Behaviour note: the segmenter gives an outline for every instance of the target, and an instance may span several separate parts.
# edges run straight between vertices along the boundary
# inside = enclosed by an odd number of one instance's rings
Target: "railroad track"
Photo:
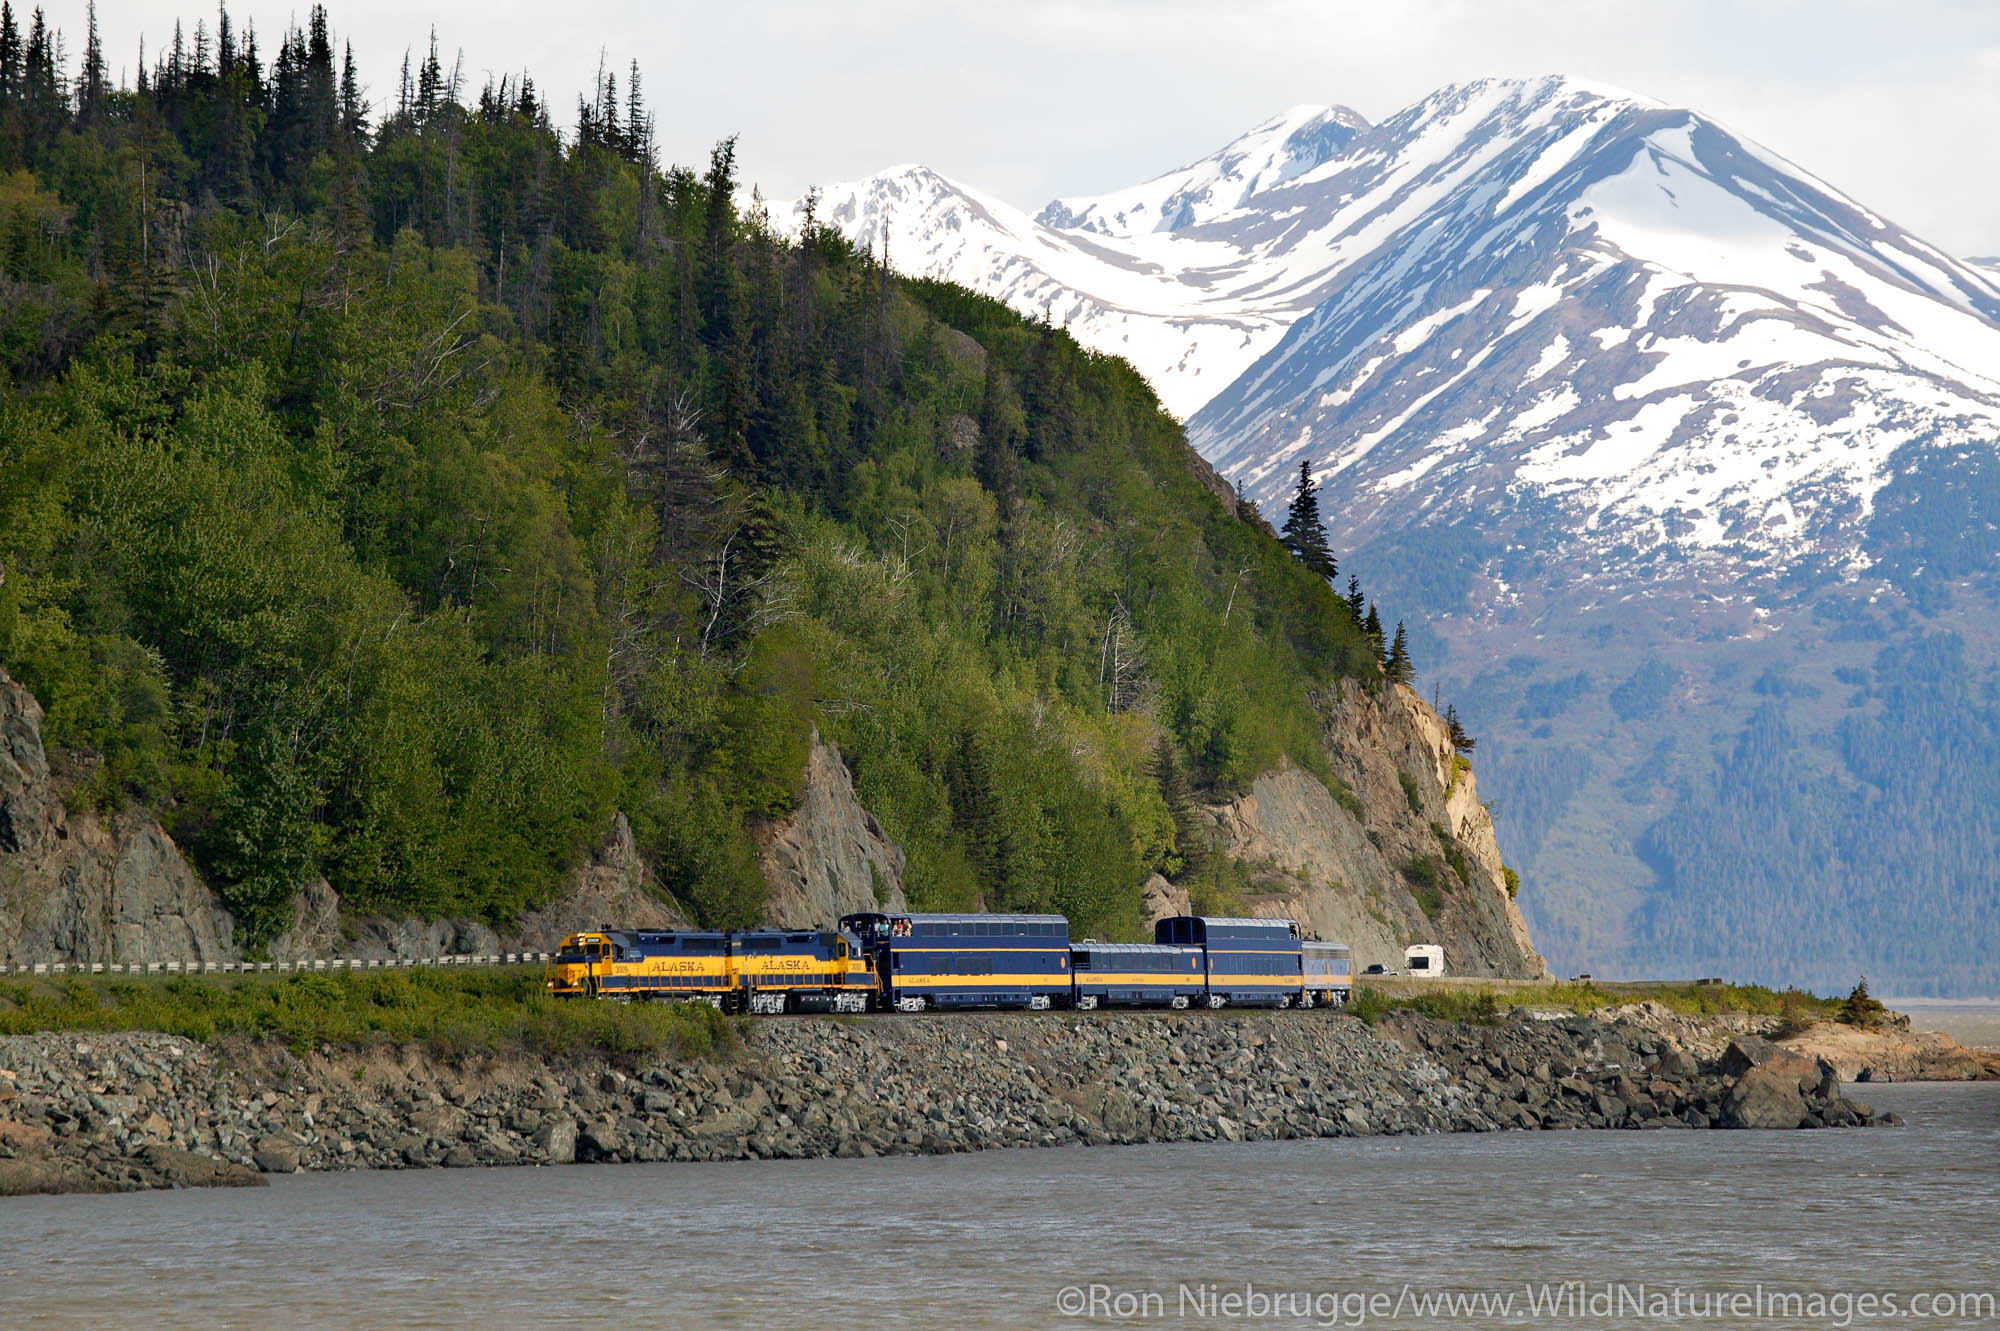
[[[459,966],[545,965],[555,954],[544,952],[489,954],[459,954],[425,958],[325,958],[287,962],[252,961],[232,962],[181,961],[134,963],[73,962],[0,964],[0,977],[107,976],[285,973],[408,969]]]

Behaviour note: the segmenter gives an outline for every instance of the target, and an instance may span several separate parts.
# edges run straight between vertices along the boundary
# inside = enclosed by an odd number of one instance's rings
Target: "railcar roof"
[[[657,942],[681,939],[721,939],[725,937],[725,931],[685,930],[603,930],[598,932],[609,939],[627,942]]]
[[[1214,926],[1241,927],[1250,926],[1273,927],[1289,927],[1297,922],[1289,918],[1257,917],[1221,917],[1195,916],[1186,918],[1200,919],[1205,925]]]
[[[969,913],[925,913],[887,912],[884,917],[927,923],[965,923],[999,921],[1067,924],[1067,918],[1059,914]]]
[[[1196,954],[1201,950],[1198,946],[1177,944],[1145,943],[1112,943],[1087,941],[1073,944],[1074,949],[1082,951],[1112,953],[1175,952],[1185,954]]]

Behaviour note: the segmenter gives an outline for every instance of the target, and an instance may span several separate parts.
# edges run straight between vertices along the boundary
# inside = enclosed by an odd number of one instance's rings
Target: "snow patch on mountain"
[[[1346,107],[1298,106],[1268,120],[1206,158],[1138,185],[1104,195],[1058,199],[1045,206],[1035,219],[1048,227],[1118,236],[1177,230],[1198,223],[1210,222],[1249,205],[1257,194],[1303,174],[1344,150],[1369,123]]]

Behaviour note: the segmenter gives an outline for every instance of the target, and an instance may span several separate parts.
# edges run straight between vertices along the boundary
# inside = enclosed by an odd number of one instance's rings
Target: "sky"
[[[1710,114],[1952,253],[2000,255],[2000,3],[1995,0],[1308,0],[851,0],[714,0],[702,4],[572,0],[555,7],[504,0],[335,0],[328,7],[337,39],[351,40],[373,97],[391,98],[405,49],[420,58],[434,24],[447,66],[460,53],[472,91],[490,74],[528,69],[571,124],[576,95],[590,86],[601,60],[621,75],[637,59],[666,159],[698,165],[718,138],[737,133],[742,174],[771,200],[916,161],[1033,211],[1053,197],[1118,189],[1204,156],[1254,124],[1292,105],[1339,103],[1378,121],[1445,84],[1484,77],[1567,73]],[[153,52],[172,37],[172,0],[100,0],[97,15],[111,66],[132,75],[142,34]],[[237,0],[233,21],[253,20],[265,52],[305,5]],[[82,48],[83,0],[43,0],[73,55]],[[190,33],[212,7],[178,10]]]

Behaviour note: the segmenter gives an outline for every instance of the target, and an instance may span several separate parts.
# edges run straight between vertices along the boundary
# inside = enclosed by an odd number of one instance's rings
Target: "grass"
[[[1441,1021],[1482,1023],[1494,1021],[1518,1007],[1559,1008],[1579,1014],[1650,1000],[1686,1016],[1704,1017],[1733,1012],[1811,1021],[1835,1019],[1841,1002],[1796,990],[1774,990],[1761,986],[1709,985],[1670,985],[1605,988],[1593,983],[1566,982],[1506,989],[1440,988],[1417,994],[1396,994],[1359,982],[1347,1010],[1373,1025],[1391,1011],[1411,1010]]]
[[[275,1038],[299,1054],[320,1045],[415,1044],[447,1059],[507,1050],[547,1054],[638,1054],[663,1052],[684,1058],[699,1057],[729,1042],[728,1024],[716,1010],[701,1004],[627,1004],[556,999],[543,994],[540,970],[481,968],[319,974],[35,980],[0,981],[0,1035],[53,1031],[159,1031],[206,1041],[229,1035]]]

